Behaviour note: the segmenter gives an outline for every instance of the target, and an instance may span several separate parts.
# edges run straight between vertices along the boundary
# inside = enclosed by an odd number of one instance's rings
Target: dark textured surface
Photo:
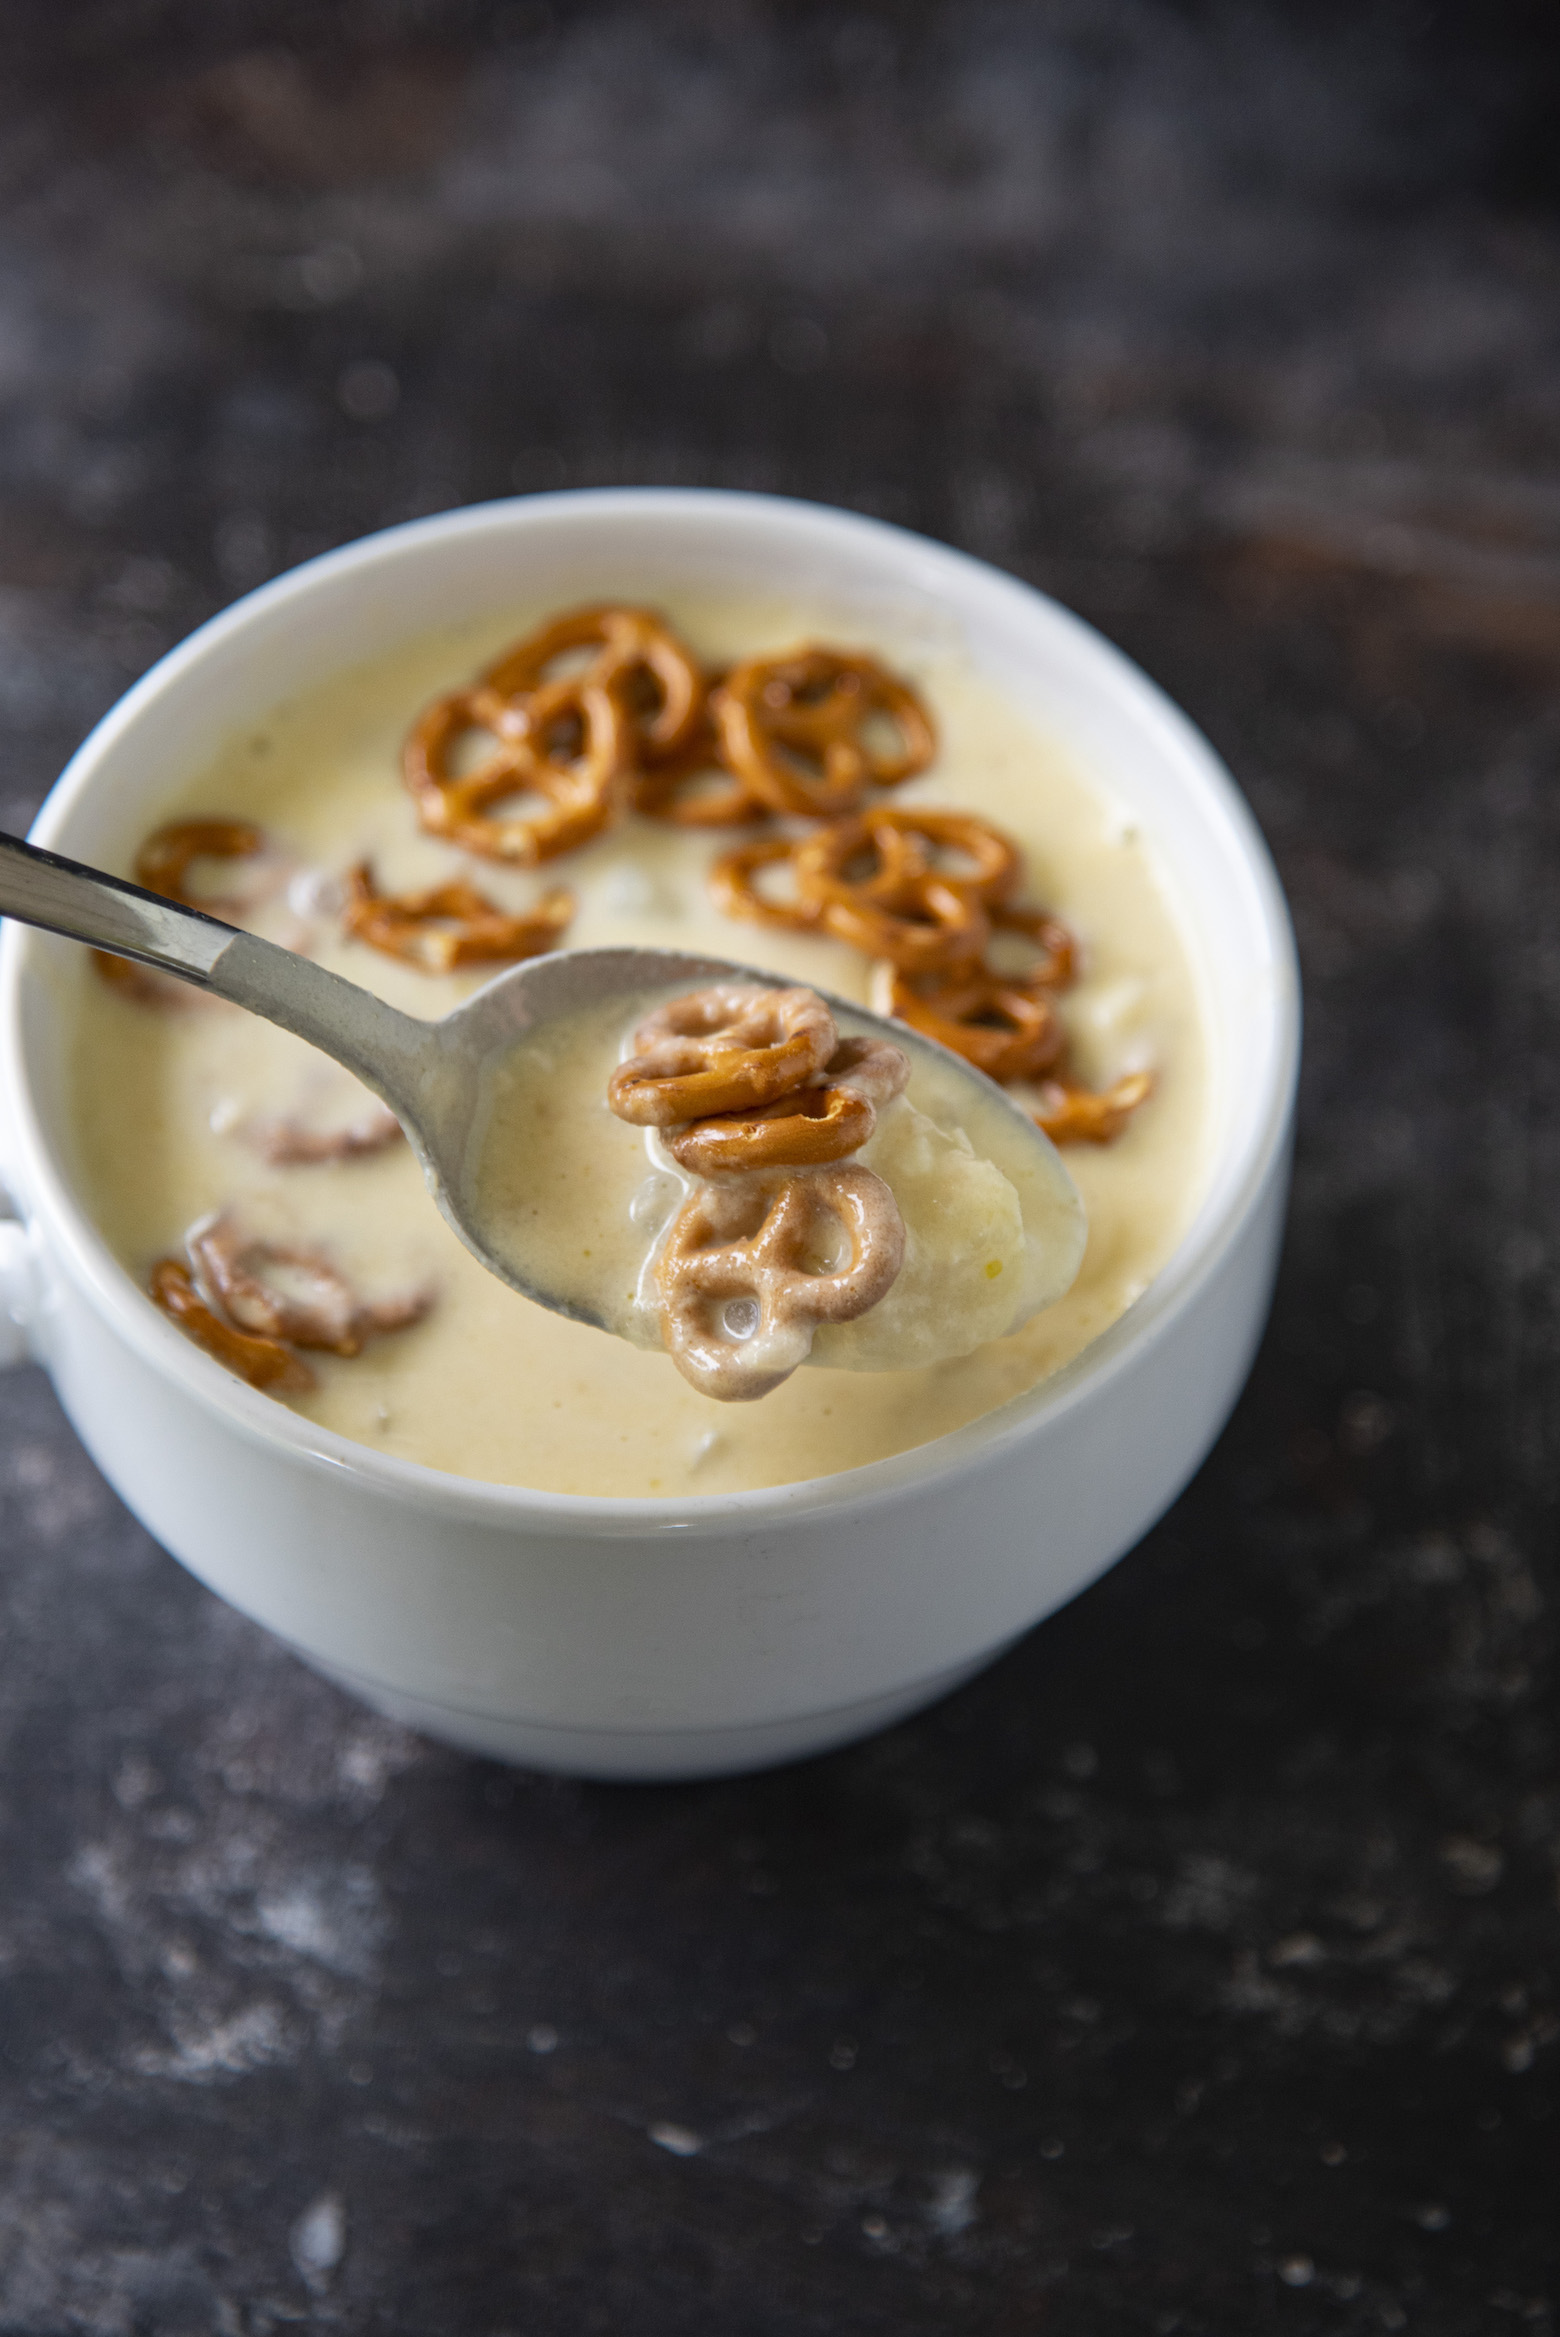
[[[1122,0],[931,10],[12,4],[0,11],[0,701],[5,825],[21,824],[90,720],[188,625],[271,571],[391,519],[522,486],[696,480],[833,498],[944,535],[1055,590],[1139,656],[1227,752],[1275,845],[1301,930],[1311,1013],[1293,1232],[1271,1337],[1234,1425],[1173,1515],[1098,1588],[942,1709],[844,1756],[737,1785],[645,1792],[548,1783],[451,1757],[367,1718],[195,1587],[114,1504],[34,1373],[0,1382],[0,2330],[8,2337],[280,2330],[776,2337],[844,2333],[1544,2332],[1560,2307],[1553,1489],[1560,1368],[1556,739],[1560,739],[1560,53],[1549,8],[1197,6]]]

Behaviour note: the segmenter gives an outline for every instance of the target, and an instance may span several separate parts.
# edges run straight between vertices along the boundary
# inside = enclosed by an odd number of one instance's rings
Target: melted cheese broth
[[[761,1403],[722,1405],[689,1387],[668,1359],[532,1305],[480,1267],[442,1222],[404,1143],[369,1157],[305,1167],[268,1165],[250,1131],[278,1114],[336,1126],[361,1117],[367,1098],[342,1070],[285,1032],[190,992],[178,1008],[146,1007],[83,970],[72,1067],[77,1184],[106,1239],[137,1282],[206,1213],[225,1208],[254,1237],[326,1249],[366,1297],[430,1286],[437,1303],[417,1328],[372,1341],[357,1359],[310,1356],[319,1381],[293,1408],[364,1445],[475,1479],[597,1497],[693,1497],[788,1483],[864,1465],[945,1435],[1018,1396],[1071,1360],[1134,1302],[1168,1258],[1195,1208],[1207,1167],[1210,1103],[1196,980],[1175,912],[1137,829],[955,651],[908,652],[891,632],[802,608],[677,603],[666,613],[708,660],[725,662],[813,637],[873,648],[924,691],[940,727],[936,762],[892,800],[984,814],[1017,838],[1027,859],[1024,897],[1052,908],[1081,937],[1084,974],[1061,1004],[1080,1075],[1097,1085],[1144,1065],[1159,1072],[1157,1091],[1111,1147],[1073,1146],[1062,1156],[1088,1213],[1087,1249],[1073,1287],[1018,1330],[961,1357],[907,1371],[803,1368]],[[413,1014],[436,1017],[480,985],[486,971],[435,978],[341,935],[331,882],[366,857],[382,890],[411,892],[463,874],[501,904],[521,909],[560,883],[577,896],[568,946],[674,947],[730,957],[868,1004],[872,967],[845,943],[730,921],[709,900],[704,873],[734,832],[689,830],[637,817],[537,873],[475,862],[419,832],[399,775],[399,745],[415,714],[550,611],[520,607],[505,621],[447,630],[284,705],[156,807],[157,819],[234,816],[259,823],[276,845],[275,888],[240,910],[209,899],[215,912],[298,948]],[[250,882],[240,866],[195,875],[207,898]]]

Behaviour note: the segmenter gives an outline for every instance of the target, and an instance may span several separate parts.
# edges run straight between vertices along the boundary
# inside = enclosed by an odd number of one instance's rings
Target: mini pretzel
[[[635,1125],[665,1127],[722,1113],[752,1111],[805,1084],[826,1064],[838,1041],[829,1010],[813,992],[802,988],[774,989],[722,983],[668,1002],[646,1018],[633,1035],[634,1053],[614,1070],[607,1090],[610,1109]]]
[[[522,701],[507,697],[487,683],[437,699],[414,726],[403,749],[403,773],[425,830],[476,854],[531,866],[577,847],[604,829],[618,809],[618,783],[630,750],[630,720],[613,692],[582,679],[548,683]],[[456,768],[461,742],[474,733],[492,738],[494,751],[470,771]],[[497,816],[494,806],[524,793],[542,796],[545,805],[530,815]]]
[[[781,1167],[816,1166],[840,1160],[857,1151],[873,1134],[876,1116],[873,1106],[857,1089],[838,1084],[803,1087],[755,1111],[705,1119],[665,1134],[666,1149],[681,1166],[700,1176]]]
[[[810,645],[782,657],[749,659],[738,665],[712,697],[711,707],[730,765],[775,811],[832,818],[855,808],[869,787],[893,787],[927,766],[937,741],[930,717],[917,694],[872,657]],[[883,721],[897,729],[900,742],[897,753],[873,739],[873,726]]]
[[[984,967],[955,969],[917,982],[896,971],[892,978],[888,1004],[894,1015],[950,1049],[999,1082],[1038,1078],[1059,1060],[1065,1044],[1065,1032],[1051,1000],[1041,988],[1005,979]]]
[[[578,678],[612,694],[630,723],[642,759],[657,762],[674,754],[690,740],[705,706],[706,684],[696,660],[668,626],[654,612],[615,605],[596,605],[561,614],[518,642],[485,672],[482,682],[502,698],[526,697],[541,690],[550,678],[548,668],[576,651],[594,652]]]
[[[442,974],[464,963],[518,960],[556,948],[576,906],[572,894],[560,888],[549,892],[530,914],[509,915],[467,882],[457,879],[415,895],[387,896],[376,891],[369,863],[363,861],[350,872],[343,924],[347,932],[386,953],[414,963],[426,972]]]
[[[907,1088],[911,1064],[901,1048],[888,1041],[866,1036],[843,1037],[822,1073],[825,1080],[850,1087],[880,1110]]]
[[[229,1325],[211,1309],[197,1291],[187,1266],[180,1260],[166,1257],[153,1266],[148,1285],[151,1298],[189,1338],[252,1386],[282,1392],[303,1392],[315,1386],[315,1376],[306,1363],[275,1337],[250,1335]]]
[[[239,1131],[271,1166],[319,1165],[373,1156],[401,1139],[404,1133],[398,1120],[386,1106],[375,1104],[360,1120],[335,1130],[314,1130],[295,1118],[251,1120]]]
[[[357,1355],[370,1336],[412,1326],[427,1313],[431,1300],[427,1293],[371,1305],[360,1301],[345,1278],[320,1252],[244,1237],[230,1221],[220,1216],[193,1229],[186,1239],[192,1266],[206,1292],[217,1299],[241,1330],[348,1357]],[[288,1268],[307,1285],[304,1293],[290,1295],[262,1278],[265,1267]]]
[[[1046,1082],[1041,1089],[1042,1105],[1033,1115],[1039,1128],[1058,1146],[1081,1142],[1104,1144],[1111,1142],[1154,1089],[1154,1073],[1142,1071],[1124,1076],[1103,1092],[1090,1092],[1063,1080]]]
[[[893,1194],[881,1178],[855,1164],[795,1172],[782,1170],[698,1185],[673,1221],[657,1264],[664,1341],[679,1371],[701,1392],[720,1401],[751,1400],[768,1394],[805,1359],[819,1324],[855,1320],[887,1294],[903,1263],[905,1232]],[[849,1242],[849,1264],[831,1272],[825,1252],[843,1238]]]
[[[154,831],[139,848],[133,865],[134,880],[144,888],[174,901],[211,912],[236,905],[222,896],[195,897],[186,887],[190,866],[200,858],[237,859],[250,857],[265,848],[264,832],[252,823],[235,819],[203,818],[169,823]],[[150,969],[103,951],[92,951],[93,961],[100,975],[139,1003],[181,1006],[190,1002],[192,994],[185,985],[164,979]]]
[[[747,826],[770,818],[770,806],[730,766],[706,710],[683,746],[669,756],[660,758],[635,776],[632,797],[633,807],[645,815],[689,827]]]
[[[1059,991],[1070,987],[1077,973],[1077,943],[1067,927],[1043,910],[1022,908],[999,902],[989,908],[991,924],[996,931],[1021,933],[1035,945],[1038,957],[1017,979],[1023,988]],[[1007,981],[1015,979],[998,969],[992,969],[996,979]]]
[[[779,901],[759,889],[756,875],[761,868],[788,863],[794,875],[798,841],[792,838],[772,837],[738,847],[722,855],[709,870],[709,887],[717,906],[730,916],[784,929],[816,929],[822,921],[822,909],[817,903],[804,901],[798,896]]]
[[[930,865],[914,824],[876,811],[823,827],[797,845],[795,856],[796,884],[801,899],[817,906],[827,930],[877,958],[885,958],[905,972],[927,972],[979,959],[990,930],[984,905],[975,889],[941,876]]]

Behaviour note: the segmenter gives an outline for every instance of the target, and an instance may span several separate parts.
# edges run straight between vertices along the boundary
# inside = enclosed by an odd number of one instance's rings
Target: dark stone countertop
[[[1545,8],[1061,0],[1054,5],[513,7],[13,0],[0,114],[0,814],[20,826],[86,727],[170,641],[263,575],[392,519],[518,488],[648,480],[775,488],[882,513],[971,548],[1056,592],[1139,657],[1231,759],[1281,862],[1303,941],[1310,1018],[1292,1234],[1270,1338],[1228,1434],[1162,1526],[1094,1590],[940,1709],[841,1756],[742,1782],[652,1791],[561,1784],[454,1757],[367,1716],[192,1584],[113,1501],[34,1372],[0,1383],[0,2333],[255,2337],[289,2326],[462,2337],[1193,2333],[1549,2331],[1560,2299],[1554,1492],[1560,1407],[1560,796],[1560,48]]]

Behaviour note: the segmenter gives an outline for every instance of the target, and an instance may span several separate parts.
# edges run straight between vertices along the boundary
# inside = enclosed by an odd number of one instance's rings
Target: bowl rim
[[[1139,1300],[1058,1372],[945,1436],[852,1469],[757,1490],[682,1496],[585,1496],[491,1483],[375,1451],[278,1404],[223,1370],[160,1316],[109,1248],[72,1191],[24,1075],[23,992],[34,935],[7,920],[0,941],[0,1077],[14,1104],[11,1158],[21,1215],[45,1220],[80,1285],[132,1351],[243,1438],[412,1506],[511,1528],[526,1522],[557,1536],[625,1539],[752,1530],[824,1511],[841,1518],[909,1497],[931,1479],[946,1488],[994,1463],[1014,1445],[1058,1426],[1164,1340],[1197,1302],[1261,1205],[1285,1158],[1299,1065],[1300,993],[1296,948],[1287,906],[1266,842],[1229,769],[1190,719],[1123,651],[1048,594],[974,556],[889,522],[803,499],[715,488],[589,488],[499,499],[397,524],[327,551],[275,577],[204,622],[154,664],[98,721],[54,783],[29,834],[52,847],[125,733],[208,657],[281,606],[434,543],[581,514],[720,515],[739,526],[794,526],[877,545],[886,563],[896,552],[966,586],[961,612],[978,632],[967,598],[993,593],[1019,615],[1049,627],[1100,688],[1128,701],[1197,780],[1196,792],[1239,851],[1268,952],[1270,1041],[1226,1160],[1218,1165],[1193,1221]],[[1226,1207],[1215,1217],[1207,1203],[1222,1187]]]

